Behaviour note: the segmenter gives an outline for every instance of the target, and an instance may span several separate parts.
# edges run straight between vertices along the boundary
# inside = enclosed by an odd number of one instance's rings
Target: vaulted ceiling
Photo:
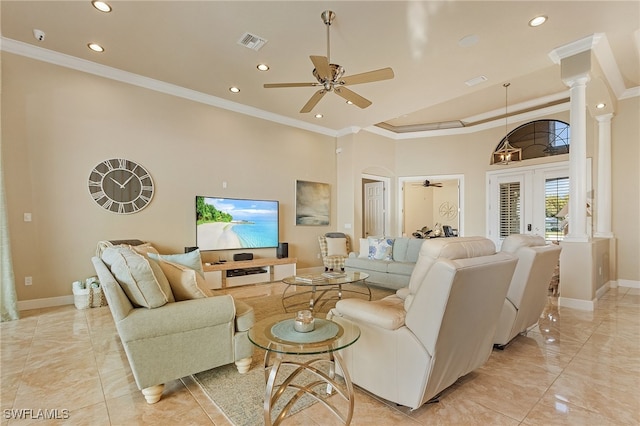
[[[234,110],[330,134],[365,128],[385,129],[390,135],[456,126],[471,126],[504,115],[505,91],[503,84],[509,81],[509,110],[551,105],[566,100],[568,92],[560,77],[560,66],[551,55],[557,48],[591,37],[597,42],[593,73],[613,99],[639,95],[640,77],[640,1],[347,1],[111,1],[112,11],[104,14],[93,7],[90,1],[1,1],[0,6],[3,50],[143,85]],[[299,112],[318,87],[264,88],[264,83],[315,82],[310,55],[327,56],[327,29],[320,16],[327,9],[337,14],[330,28],[330,61],[344,67],[346,76],[391,66],[394,79],[348,86],[352,90],[373,102],[366,110],[346,103],[344,98],[328,92],[310,113]],[[238,42],[247,33],[267,41],[258,51]],[[531,28],[527,21],[540,14],[548,17],[546,24]],[[86,48],[93,41],[106,49],[100,54]],[[255,67],[260,63],[268,64],[270,70],[262,72]],[[34,28],[45,33],[41,41],[34,36]],[[240,93],[229,92],[231,86],[239,87]]]

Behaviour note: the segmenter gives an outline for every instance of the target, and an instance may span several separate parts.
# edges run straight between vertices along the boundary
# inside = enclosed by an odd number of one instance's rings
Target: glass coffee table
[[[264,401],[264,417],[265,425],[278,425],[288,416],[295,403],[305,395],[321,404],[338,418],[345,426],[351,423],[354,407],[354,390],[347,369],[337,351],[355,343],[360,338],[360,329],[356,324],[342,325],[326,319],[314,318],[315,329],[309,332],[299,332],[294,329],[295,314],[288,313],[273,316],[257,322],[249,331],[248,338],[255,345],[265,350],[264,367],[266,387]],[[278,401],[284,396],[287,389],[295,392],[278,413],[272,412]],[[339,405],[341,409],[331,399],[336,397],[346,401],[348,407],[345,412],[343,403]],[[342,374],[344,381],[336,380],[336,366]],[[286,370],[294,369],[284,377]],[[272,361],[272,354],[276,355]]]
[[[371,301],[371,290],[365,281],[370,275],[362,272],[349,272],[308,274],[286,277],[281,281],[288,286],[283,290],[282,299],[283,308],[288,312],[301,309],[318,310],[328,302],[332,300],[341,300],[345,294],[355,294],[367,296]],[[309,301],[307,307],[305,302],[296,302],[293,298],[299,299],[298,296],[309,294]],[[360,283],[365,287],[357,288],[343,289],[343,285],[349,284]],[[292,291],[298,286],[309,288],[303,292]]]

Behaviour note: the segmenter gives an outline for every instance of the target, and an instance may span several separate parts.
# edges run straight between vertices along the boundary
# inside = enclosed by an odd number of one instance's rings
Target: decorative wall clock
[[[150,203],[154,193],[154,185],[151,176],[144,167],[130,160],[116,158],[103,161],[95,166],[91,172],[88,181],[88,187],[90,194],[95,202],[104,209],[117,214],[131,214],[140,211]]]

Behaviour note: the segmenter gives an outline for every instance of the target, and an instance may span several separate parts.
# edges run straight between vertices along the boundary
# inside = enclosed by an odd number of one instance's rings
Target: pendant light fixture
[[[508,88],[511,83],[506,83],[502,86],[505,87],[505,140],[493,154],[493,164],[499,164],[506,165],[512,162],[518,162],[522,160],[522,149],[511,146],[508,140]]]

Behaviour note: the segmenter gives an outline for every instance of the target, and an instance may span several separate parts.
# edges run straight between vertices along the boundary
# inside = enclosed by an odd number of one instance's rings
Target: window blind
[[[561,177],[559,178],[547,179],[545,182],[545,239],[555,241],[560,241],[564,238],[565,213],[569,198],[569,177]]]
[[[512,234],[517,234],[521,232],[521,209],[520,182],[510,182],[508,183],[501,183],[499,189],[500,203],[499,207],[500,213],[500,221],[499,225],[500,229],[500,238],[503,239]]]

